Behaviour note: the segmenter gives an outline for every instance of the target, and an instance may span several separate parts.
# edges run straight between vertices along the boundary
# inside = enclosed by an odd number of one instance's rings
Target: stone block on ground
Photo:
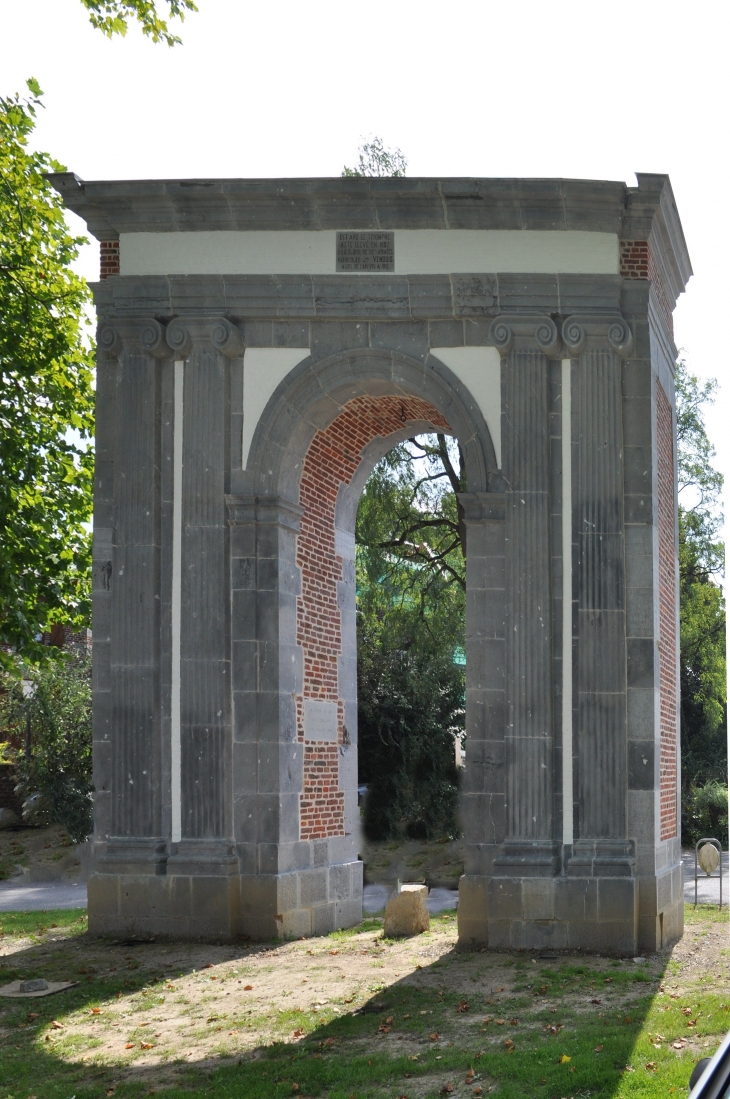
[[[426,902],[428,894],[427,886],[419,884],[404,884],[399,892],[393,895],[386,905],[384,925],[384,936],[390,938],[416,935],[429,930],[429,915]]]

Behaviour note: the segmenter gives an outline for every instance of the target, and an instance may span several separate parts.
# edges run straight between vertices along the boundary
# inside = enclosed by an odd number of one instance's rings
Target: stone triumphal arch
[[[672,310],[692,271],[668,178],[641,174],[636,188],[605,181],[450,179],[200,180],[89,183],[59,173],[51,181],[101,243],[102,271],[94,292],[99,316],[94,561],[95,870],[89,884],[89,927],[99,933],[219,938],[311,935],[360,921],[363,872],[357,846],[354,525],[359,494],[376,461],[399,440],[438,429],[458,437],[467,465],[467,744],[461,808],[468,852],[458,908],[460,937],[498,947],[567,947],[633,953],[673,942],[682,932],[677,725],[677,555]]]

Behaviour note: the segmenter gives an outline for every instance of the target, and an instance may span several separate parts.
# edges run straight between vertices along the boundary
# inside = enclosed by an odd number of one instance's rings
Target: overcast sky
[[[315,176],[339,175],[344,164],[354,164],[360,140],[376,133],[406,153],[409,175],[574,177],[622,180],[634,186],[636,170],[670,174],[695,273],[675,312],[675,338],[695,373],[717,377],[724,389],[708,421],[726,479],[730,480],[730,385],[726,384],[728,315],[726,258],[730,253],[728,174],[728,17],[725,4],[638,0],[623,4],[525,0],[508,3],[393,0],[250,3],[245,0],[201,0],[179,31],[185,43],[172,49],[146,41],[136,29],[110,42],[91,28],[79,0],[0,0],[0,95],[23,90],[26,77],[36,76],[46,95],[34,142],[83,178]],[[83,256],[83,273],[97,278],[96,247]]]

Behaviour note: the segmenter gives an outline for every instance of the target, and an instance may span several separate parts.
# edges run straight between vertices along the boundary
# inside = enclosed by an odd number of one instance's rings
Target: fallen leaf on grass
[[[590,1002],[593,1004],[601,1004],[601,1002],[602,1002],[600,998],[592,998]]]
[[[479,1097],[483,1095],[483,1088],[480,1086],[476,1086],[473,1090],[473,1095],[477,1097]]]
[[[93,1015],[97,1015],[102,1013],[100,1008],[92,1008],[91,1010],[91,1014]]]
[[[134,1043],[126,1043],[125,1048],[126,1049],[130,1049],[134,1048]]]
[[[470,1010],[468,1002],[465,1000],[460,1000],[457,1006],[457,1012],[462,1013],[468,1012]]]
[[[513,1053],[516,1047],[514,1041],[509,1038],[504,1041],[504,1045],[506,1046],[508,1053]]]
[[[657,1063],[653,1061],[646,1063],[645,1067],[648,1071],[657,1072]]]
[[[448,1095],[454,1092],[454,1088],[453,1084],[446,1084],[441,1088],[440,1093],[442,1095]]]
[[[153,1043],[145,1042],[140,1042],[140,1047],[144,1049],[150,1049],[154,1048]]]
[[[65,1025],[56,1020],[53,1020],[51,1024],[52,1029],[63,1029]]]
[[[559,1059],[559,1063],[561,1064],[565,1064],[571,1061],[571,1057],[563,1053]]]
[[[601,1045],[599,1045],[595,1047],[594,1051],[598,1053],[602,1052],[603,1048],[603,1046]]]
[[[253,986],[250,984],[246,985],[245,985],[243,989],[244,991],[248,991],[253,989]]]
[[[518,1026],[519,1024],[519,1020],[515,1018],[510,1020],[510,1025]]]
[[[429,1039],[432,1041],[437,1041],[439,1038],[439,1034],[436,1032],[434,1032],[429,1035]]]
[[[303,1036],[304,1032],[302,1028],[297,1028],[293,1033],[293,1038],[299,1038],[299,1037]]]
[[[332,950],[330,950],[329,954],[333,956],[340,954],[338,953],[340,952],[336,949]]]
[[[465,1079],[465,1083],[470,1084],[472,1083],[476,1075],[474,1069],[470,1067],[467,1072]]]

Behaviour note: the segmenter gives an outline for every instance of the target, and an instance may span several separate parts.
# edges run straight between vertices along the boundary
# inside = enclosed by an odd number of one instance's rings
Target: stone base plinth
[[[212,875],[175,873],[147,874],[97,872],[88,881],[89,930],[92,935],[208,941],[233,941],[242,937],[258,940],[319,935],[358,924],[362,917],[362,863],[356,862],[327,867],[304,869],[283,874],[243,877],[237,874]]]
[[[639,906],[639,878],[603,877],[508,878],[465,875],[460,879],[458,918],[460,943],[484,945],[494,949],[556,949],[633,956],[640,950],[655,950],[668,947],[681,937],[683,927],[679,901],[668,896],[666,907],[652,916],[645,903]]]

